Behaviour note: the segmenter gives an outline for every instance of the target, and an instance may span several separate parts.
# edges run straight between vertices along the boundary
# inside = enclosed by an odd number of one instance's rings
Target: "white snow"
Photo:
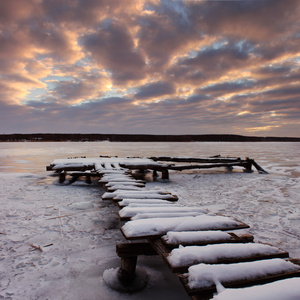
[[[148,191],[144,191],[141,193],[138,192],[140,191],[136,191],[132,192],[128,191],[128,193],[124,192],[118,193],[114,196],[113,195],[113,199],[118,200],[122,200],[126,198],[146,199],[160,199],[171,200],[175,198],[172,195],[159,193],[153,191],[148,193],[146,192]],[[108,199],[105,197],[110,197],[110,196],[106,194],[104,199]]]
[[[223,283],[238,280],[242,280],[260,278],[269,275],[273,275],[278,274],[282,272],[290,272],[300,270],[300,267],[290,262],[286,261],[282,259],[272,259],[268,260],[263,260],[251,262],[247,262],[231,264],[218,264],[214,265],[204,264],[200,264],[189,267],[188,273],[188,284],[190,288],[198,288],[209,287],[215,284]]]
[[[300,278],[291,278],[289,279],[281,280],[267,284],[250,287],[245,288],[233,289],[226,289],[217,295],[213,296],[213,300],[254,300],[252,299],[261,300],[300,300]]]
[[[200,263],[213,263],[218,261],[222,259],[236,259],[254,256],[257,255],[274,254],[282,252],[278,249],[274,247],[268,245],[256,243],[248,243],[242,244],[230,243],[226,244],[218,244],[203,246],[191,246],[181,247],[177,249],[173,249],[167,259],[172,266],[175,267],[185,266]]]
[[[176,213],[193,212],[198,214],[202,214],[206,212],[202,209],[198,207],[178,207],[174,206],[170,207],[132,207],[128,206],[124,208],[122,208],[119,212],[119,216],[122,217],[130,218],[136,215],[136,214],[147,213]]]
[[[178,206],[178,204],[176,205],[175,202],[165,200],[155,199],[128,199],[126,198],[119,202],[119,206],[126,206],[130,205],[131,207],[134,203],[135,204],[138,206],[142,204],[147,204],[148,206],[165,205],[172,205]]]
[[[142,190],[143,187],[138,186],[134,185],[111,185],[113,186],[109,186],[105,188],[110,192],[111,190],[112,192],[116,190],[120,189],[128,191],[130,190],[131,191],[137,191]]]
[[[81,165],[83,166],[88,164],[95,165],[95,169],[100,171],[105,170],[122,170],[121,165],[128,165],[135,166],[143,165],[162,166],[166,166],[166,165],[152,160],[147,158],[127,158],[111,157],[107,158],[107,157],[84,158],[78,157],[80,158],[58,159],[53,160],[50,164],[54,166],[53,169],[61,168],[66,166],[77,165]]]
[[[28,299],[71,300],[137,300],[168,299],[177,300],[190,299],[174,274],[172,274],[160,257],[139,257],[137,264],[147,270],[149,281],[147,288],[136,294],[118,293],[107,287],[103,280],[103,271],[120,266],[120,260],[115,251],[115,243],[124,242],[117,216],[118,209],[109,202],[102,201],[100,197],[103,192],[99,185],[88,185],[84,182],[78,181],[71,185],[59,185],[51,172],[45,172],[45,166],[54,159],[75,156],[99,157],[99,155],[138,156],[149,156],[208,157],[214,155],[252,157],[270,174],[262,175],[256,173],[248,174],[242,173],[241,168],[235,168],[233,172],[228,172],[224,169],[184,171],[180,172],[170,171],[170,181],[164,181],[158,178],[156,182],[147,182],[146,186],[150,189],[157,187],[178,195],[180,204],[187,206],[198,206],[209,211],[234,217],[250,225],[246,231],[254,235],[256,241],[266,242],[289,252],[291,257],[300,257],[300,180],[300,143],[115,143],[103,142],[87,143],[59,142],[55,143],[0,143],[0,259],[1,263],[0,282],[0,298],[18,300]],[[254,300],[299,300],[299,279],[289,279],[282,285],[278,282],[271,285],[259,286],[251,289],[227,290],[219,294],[217,300]],[[133,180],[122,170],[106,170],[103,178],[112,181]],[[33,249],[31,245],[40,245],[43,252]],[[146,203],[147,199],[143,199],[143,205],[154,205]],[[179,205],[165,201],[167,205]],[[235,233],[245,233],[240,230]]]
[[[125,189],[119,189],[113,192],[107,192],[102,195],[102,199],[110,199],[114,198],[114,199],[133,198],[150,198],[157,198],[158,196],[158,200],[162,195],[161,194],[154,190],[152,191],[143,189],[140,191],[138,191],[132,192]]]
[[[202,213],[197,212],[178,212],[174,213],[164,212],[166,213],[160,212],[152,213],[139,213],[130,219],[133,220],[143,219],[164,218],[174,218],[190,216],[196,216]]]
[[[121,226],[124,233],[128,238],[143,236],[162,235],[169,231],[206,230],[223,228],[225,229],[234,226],[236,226],[240,223],[230,218],[221,216],[199,215],[201,216],[190,217],[166,218],[142,219],[138,220],[128,221],[125,225]]]
[[[167,232],[167,234],[162,237],[165,243],[170,244],[182,244],[191,243],[199,241],[207,242],[217,240],[229,240],[233,237],[231,235],[225,232],[215,230],[217,231],[196,231],[190,232],[192,231],[182,232],[175,232],[171,231]]]
[[[142,186],[143,184],[136,182],[132,181],[130,182],[121,182],[115,183],[117,182],[111,183],[113,182],[108,182],[108,183],[104,185],[107,187],[111,187],[117,189],[123,189],[124,186],[125,188],[129,186]],[[117,187],[120,186],[122,187]]]

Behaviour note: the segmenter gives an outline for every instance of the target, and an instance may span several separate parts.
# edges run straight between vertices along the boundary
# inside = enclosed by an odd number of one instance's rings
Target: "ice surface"
[[[170,181],[165,181],[147,182],[147,188],[161,188],[179,196],[179,204],[187,206],[197,206],[215,213],[220,213],[237,218],[250,225],[248,232],[254,235],[256,241],[266,242],[289,252],[291,257],[300,257],[300,150],[299,143],[112,143],[106,142],[84,143],[61,142],[47,143],[0,143],[0,235],[1,242],[0,253],[1,268],[0,277],[0,298],[17,300],[30,299],[115,300],[190,299],[174,274],[172,274],[160,257],[139,257],[138,265],[146,269],[150,279],[146,289],[136,294],[122,294],[109,289],[103,281],[103,272],[108,269],[120,267],[120,260],[115,251],[115,244],[125,240],[120,233],[116,207],[108,202],[101,201],[100,196],[103,192],[97,185],[88,185],[79,181],[72,185],[57,185],[57,177],[52,177],[52,172],[45,172],[45,166],[55,159],[70,156],[82,156],[95,157],[101,155],[138,156],[160,156],[162,153],[167,156],[190,157],[206,157],[218,154],[225,156],[237,156],[254,158],[269,174],[261,175],[256,173],[246,174],[236,167],[231,173],[223,169],[218,170],[170,172]],[[250,291],[225,290],[217,296],[222,300],[250,300],[257,299],[256,295],[261,295],[261,300],[299,300],[299,279],[290,279],[283,286],[278,283],[265,286],[264,291],[259,286]],[[122,170],[102,177],[112,181],[133,179]],[[34,250],[29,244],[40,245],[43,251]],[[161,205],[178,205],[167,202]],[[91,202],[92,206],[85,204]]]

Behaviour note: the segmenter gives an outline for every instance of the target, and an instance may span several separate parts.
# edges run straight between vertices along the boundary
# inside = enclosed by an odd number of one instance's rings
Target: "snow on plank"
[[[155,206],[159,205],[159,206],[163,205],[165,206],[167,205],[178,206],[178,204],[176,204],[172,201],[165,200],[161,199],[123,199],[123,200],[118,202],[118,206],[122,208],[122,207],[129,206],[137,206],[141,204],[149,206]]]
[[[288,257],[288,253],[270,245],[256,243],[240,244],[225,243],[227,244],[218,244],[203,246],[189,246],[173,249],[167,257],[167,260],[173,272],[185,272],[189,266],[201,263],[211,263],[215,264],[257,260],[273,258],[284,258]]]
[[[117,188],[117,186],[133,186],[145,187],[145,184],[143,183],[132,181],[129,181],[125,182],[109,182],[104,185],[107,187],[114,187],[116,189],[122,189],[122,187],[121,188]]]
[[[170,231],[165,235],[160,238],[166,246],[174,248],[180,245],[186,246],[187,245],[203,245],[219,243],[236,243],[247,243],[253,241],[253,236],[249,234],[236,235],[235,233],[231,233],[220,231],[214,230],[216,231],[194,231],[176,232]]]
[[[127,222],[126,224],[122,226],[121,230],[124,235],[127,239],[135,239],[159,236],[166,234],[169,231],[188,231],[211,230],[228,230],[244,228],[249,228],[249,226],[242,222],[228,217],[221,216],[199,215],[201,216],[189,217],[167,218],[159,218],[147,219],[135,220]]]
[[[127,174],[114,174],[116,175],[108,174],[110,175],[106,174],[108,175],[103,175],[101,179],[100,178],[99,183],[106,183],[111,182],[115,183],[130,182],[139,182],[139,180],[135,180],[131,175]],[[144,182],[143,180],[142,182]]]
[[[149,213],[179,213],[177,214],[184,213],[190,213],[192,212],[198,214],[202,214],[206,212],[202,209],[198,207],[162,207],[156,206],[158,207],[126,207],[122,209],[118,212],[120,218],[131,218],[138,214]]]
[[[192,266],[188,269],[188,273],[179,276],[179,277],[187,291],[189,295],[194,295],[207,292],[215,292],[216,289],[223,290],[224,286],[226,288],[246,286],[251,286],[251,285],[264,283],[296,276],[300,276],[300,266],[297,265],[282,259],[276,258],[274,259],[262,260],[251,262],[246,262],[231,264],[200,264]]]
[[[241,300],[241,299],[245,300],[249,300],[258,299],[258,294],[260,299],[264,299],[281,300],[283,299],[288,300],[292,300],[299,299],[300,291],[300,278],[290,278],[288,279],[280,280],[278,281],[261,285],[243,288],[233,289],[226,289],[217,295],[216,294],[211,300]]]
[[[104,175],[99,181],[99,183],[104,183],[112,185],[117,184],[127,184],[134,183],[140,184],[144,184],[147,182],[144,180],[140,180],[134,179],[131,175],[119,176],[113,177],[115,176],[108,176]]]
[[[152,191],[146,190],[137,191],[117,190],[118,191],[108,193],[108,192],[103,194],[102,197],[103,200],[112,200],[120,201],[126,198],[145,199],[161,199],[177,201],[178,197],[174,195],[172,195],[168,192],[162,192],[154,190]]]
[[[120,220],[132,220],[158,218],[174,218],[190,216],[197,216],[201,214],[202,213],[196,212],[179,212],[175,213],[169,212],[157,212],[153,213],[139,213],[134,216],[135,217],[127,218],[120,218]]]
[[[144,186],[128,185],[115,185],[111,186],[105,186],[105,189],[109,192],[113,192],[119,189],[125,190],[128,191],[141,191],[143,187]]]

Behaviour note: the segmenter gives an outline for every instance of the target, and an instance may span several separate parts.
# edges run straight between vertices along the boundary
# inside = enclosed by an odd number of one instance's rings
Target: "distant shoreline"
[[[163,135],[141,134],[76,134],[42,133],[38,133],[36,134],[4,134],[0,135],[0,142],[64,142],[68,141],[73,142],[93,142],[98,141],[121,142],[300,142],[300,137],[267,137],[247,136],[228,134],[219,134],[197,135]]]

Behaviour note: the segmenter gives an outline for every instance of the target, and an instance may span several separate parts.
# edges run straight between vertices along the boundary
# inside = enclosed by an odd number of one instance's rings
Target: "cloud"
[[[132,36],[126,26],[126,25],[113,20],[105,20],[96,31],[96,32],[85,36],[82,40],[82,43],[86,50],[90,52],[92,59],[94,59],[98,65],[103,67],[110,71],[112,75],[112,78],[118,82],[122,81],[139,80],[145,78],[145,69],[146,67],[145,58],[140,50],[136,47]]]
[[[139,87],[137,93],[133,96],[137,99],[144,99],[155,98],[163,96],[170,95],[174,94],[176,91],[174,84],[167,82],[156,82],[154,83],[146,84],[146,85]]]
[[[108,85],[109,81],[108,79],[102,76],[94,75],[89,75],[76,79],[76,78],[70,81],[63,80],[55,82],[54,85],[55,87],[50,91],[53,97],[60,99],[65,102],[69,104],[75,104],[75,103],[98,99],[100,97],[105,95],[106,85]]]
[[[33,0],[23,1],[0,1],[0,100],[7,123],[4,130],[34,130],[38,128],[47,132],[59,130],[66,131],[120,132],[171,133],[248,133],[251,128],[266,128],[273,133],[282,133],[285,127],[287,135],[297,135],[298,131],[300,65],[299,61],[300,15],[298,0],[224,1],[119,0]],[[14,109],[17,116],[22,115],[25,122],[14,122]]]

